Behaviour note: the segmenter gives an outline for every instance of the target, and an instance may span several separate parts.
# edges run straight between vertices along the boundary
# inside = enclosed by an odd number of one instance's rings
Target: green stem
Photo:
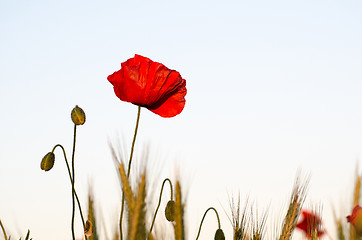
[[[71,172],[67,158],[65,150],[63,146],[59,144],[58,144],[54,146],[52,152],[54,152],[57,147],[60,147],[62,149],[65,161],[67,167],[68,173],[70,180],[70,181],[73,187],[73,181],[72,177]],[[81,218],[83,225],[84,228],[85,224],[85,223],[79,199],[75,189],[74,190],[74,191],[78,206]],[[85,235],[86,239],[88,238]]]
[[[138,130],[140,115],[141,108],[142,107],[138,106],[138,111],[136,124],[133,140],[132,144],[130,157],[128,165],[127,177],[129,177],[131,168],[131,164],[133,156],[135,143]]]
[[[129,177],[130,173],[132,160],[133,156],[134,148],[135,143],[138,129],[140,116],[141,107],[139,105],[138,107],[138,111],[136,125],[133,139],[132,144],[130,157],[128,165],[127,178]],[[120,228],[120,239],[123,240],[122,222],[123,218],[124,208],[124,201],[125,203],[124,194],[122,190],[122,202],[121,209],[119,226]]]
[[[75,187],[74,189],[75,181],[75,173],[74,160],[75,152],[76,134],[76,129],[77,125],[75,123],[74,125],[74,134],[73,143],[72,160],[72,175],[73,179],[72,184],[72,232],[73,240],[75,240],[74,226],[75,214]]]
[[[197,235],[196,240],[198,239],[200,234],[202,225],[208,211],[210,210],[214,210],[214,211],[216,214],[218,222],[218,229],[222,228],[221,227],[220,221],[218,213],[216,209],[212,207],[211,207],[209,208],[208,208],[205,212],[199,227],[199,230]]]
[[[172,183],[170,179],[167,178],[163,181],[160,193],[159,198],[158,204],[156,209],[154,215],[151,226],[149,232],[148,236],[150,236],[151,233],[153,228],[157,213],[159,209],[161,203],[161,199],[163,191],[164,186],[167,180],[169,182],[171,191],[171,201],[173,201],[173,188]]]

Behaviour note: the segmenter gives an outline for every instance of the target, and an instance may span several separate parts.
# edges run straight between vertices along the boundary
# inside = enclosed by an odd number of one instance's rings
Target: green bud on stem
[[[86,118],[85,113],[82,108],[80,108],[77,104],[73,109],[71,113],[71,118],[74,124],[77,125],[83,125],[85,122]]]
[[[167,203],[165,210],[165,215],[166,219],[170,222],[173,222],[175,217],[175,201],[171,200]]]
[[[216,231],[214,239],[217,240],[225,240],[225,236],[222,229],[220,228]]]
[[[45,171],[49,171],[54,165],[55,160],[55,156],[53,152],[50,152],[46,154],[43,158],[41,162],[41,169]]]

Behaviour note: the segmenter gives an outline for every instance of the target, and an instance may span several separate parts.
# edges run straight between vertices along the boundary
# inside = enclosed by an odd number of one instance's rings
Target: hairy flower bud
[[[166,219],[170,222],[173,222],[175,217],[175,201],[171,200],[167,203],[165,210],[165,215]]]
[[[217,231],[216,231],[214,239],[217,240],[225,240],[225,236],[222,229],[217,229]]]
[[[45,171],[49,171],[54,165],[55,160],[55,156],[53,152],[50,152],[46,154],[43,158],[41,162],[41,169]]]
[[[83,125],[85,122],[86,118],[85,113],[82,108],[78,107],[78,105],[76,105],[73,109],[71,113],[71,118],[72,120],[75,125]]]

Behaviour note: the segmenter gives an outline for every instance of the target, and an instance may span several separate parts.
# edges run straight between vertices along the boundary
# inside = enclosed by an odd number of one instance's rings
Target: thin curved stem
[[[157,213],[159,209],[161,202],[162,195],[163,191],[164,185],[166,182],[167,181],[168,181],[170,186],[171,192],[171,201],[173,201],[173,188],[172,183],[170,179],[167,178],[163,181],[160,193],[159,198],[158,204],[156,209],[154,215],[151,226],[149,232],[148,236],[150,236],[151,233],[153,228]]]
[[[211,208],[208,208],[205,212],[199,227],[198,233],[196,239],[197,240],[199,237],[201,230],[202,225],[208,211],[210,210],[214,210],[214,211],[216,214],[218,222],[218,229],[222,228],[221,227],[219,216],[217,210],[213,207],[209,207]]]
[[[75,182],[75,173],[74,160],[75,152],[76,134],[76,129],[77,125],[75,123],[74,125],[74,135],[73,142],[72,159],[72,175],[73,179],[72,184],[72,232],[73,240],[75,240],[74,226],[75,214],[75,190],[74,186]]]
[[[131,150],[130,157],[128,165],[127,178],[129,177],[130,173],[132,160],[133,156],[134,148],[135,143],[138,129],[140,116],[141,108],[142,107],[138,106],[138,110],[136,124],[134,135],[133,139],[132,144]],[[120,239],[123,240],[122,222],[123,218],[124,208],[124,201],[125,203],[124,194],[122,190],[122,202],[121,209],[119,226],[120,228]]]
[[[130,157],[128,165],[127,177],[129,177],[131,168],[131,164],[133,156],[135,143],[138,130],[139,122],[140,118],[140,114],[141,108],[142,107],[138,106],[138,111],[136,124],[133,140],[131,150]]]
[[[2,229],[5,239],[6,240],[8,240],[5,229],[0,219],[0,225]]]
[[[52,152],[54,152],[56,148],[56,147],[60,147],[62,149],[63,153],[67,168],[69,177],[70,179],[71,184],[73,185],[73,181],[72,177],[71,172],[68,161],[67,159],[65,150],[63,146],[59,144],[58,144],[54,146]],[[85,223],[80,203],[78,196],[76,192],[76,190],[74,190],[75,195],[77,202],[80,214],[83,225],[84,227],[85,225]]]

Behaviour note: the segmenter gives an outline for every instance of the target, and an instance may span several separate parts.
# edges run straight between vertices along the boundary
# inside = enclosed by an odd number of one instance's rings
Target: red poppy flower
[[[362,235],[362,208],[358,205],[357,205],[353,208],[352,215],[347,216],[347,222],[351,223],[354,227],[358,235]]]
[[[145,57],[136,54],[134,57],[121,64],[121,69],[108,76],[108,81],[113,85],[115,94],[120,100],[132,103],[139,106],[144,107],[157,114],[163,117],[172,117],[178,115],[183,110],[185,103],[185,96],[187,92],[186,87],[186,82],[177,71],[169,69],[162,64],[151,60]]]
[[[311,235],[313,231],[317,231],[318,237],[320,237],[325,233],[321,228],[321,219],[316,215],[307,211],[302,211],[302,216],[303,216],[302,220],[295,226],[305,232],[307,238],[311,238]]]

